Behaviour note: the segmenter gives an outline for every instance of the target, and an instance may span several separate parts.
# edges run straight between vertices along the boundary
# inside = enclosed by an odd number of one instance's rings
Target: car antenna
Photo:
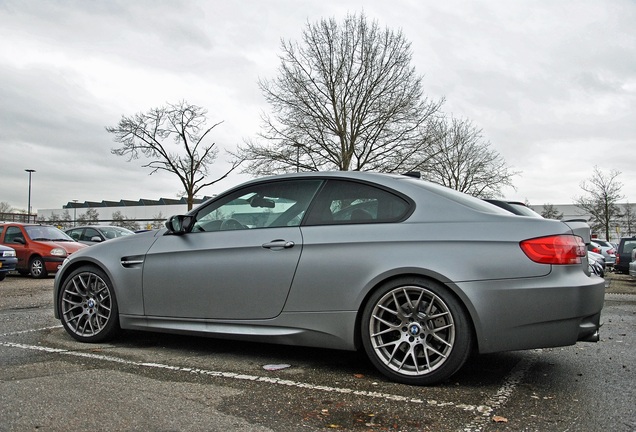
[[[421,179],[421,172],[419,171],[411,171],[401,174],[405,176]]]

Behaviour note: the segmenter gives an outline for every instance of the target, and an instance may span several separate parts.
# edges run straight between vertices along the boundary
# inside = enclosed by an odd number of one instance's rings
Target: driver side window
[[[212,202],[196,214],[192,232],[201,232],[252,229],[273,227],[298,226],[309,204],[322,182],[321,180],[289,180],[250,185],[220,198]]]

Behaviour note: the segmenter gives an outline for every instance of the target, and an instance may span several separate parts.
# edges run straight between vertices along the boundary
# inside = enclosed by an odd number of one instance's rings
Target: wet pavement
[[[160,430],[165,431],[217,431],[239,430],[310,431],[335,430],[368,431],[544,431],[589,430],[636,431],[636,370],[636,283],[629,276],[609,274],[601,341],[559,348],[476,356],[448,382],[435,387],[414,387],[388,382],[358,353],[250,343],[152,333],[126,332],[108,344],[85,345],[70,339],[52,315],[52,279],[39,280],[10,275],[0,286],[0,431]]]

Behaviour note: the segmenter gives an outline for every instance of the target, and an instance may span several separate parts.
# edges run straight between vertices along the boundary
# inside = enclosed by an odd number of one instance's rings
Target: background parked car
[[[14,248],[18,259],[16,270],[23,275],[31,274],[33,278],[44,278],[50,273],[55,273],[67,257],[78,250],[88,246],[76,242],[62,231],[55,227],[46,225],[15,223],[2,223],[0,227],[0,244]]]
[[[126,228],[115,226],[110,226],[91,225],[87,226],[81,226],[68,229],[65,232],[74,240],[87,245],[91,245],[102,242],[107,240],[134,234],[134,232]]]
[[[626,237],[620,239],[616,256],[615,271],[622,273],[627,274],[629,270],[629,265],[632,260],[632,252],[636,247],[636,237]]]
[[[0,245],[0,281],[4,279],[9,271],[15,270],[17,263],[17,258],[16,253],[14,249],[9,247]]]
[[[606,262],[603,256],[599,253],[594,252],[588,249],[588,258],[590,269],[590,271],[599,276],[603,278],[605,273],[606,267]]]
[[[612,269],[615,264],[616,260],[616,250],[615,246],[611,243],[605,240],[596,239],[592,239],[591,243],[594,247],[599,249],[599,251],[593,250],[591,251],[602,254],[605,259],[606,266]]]

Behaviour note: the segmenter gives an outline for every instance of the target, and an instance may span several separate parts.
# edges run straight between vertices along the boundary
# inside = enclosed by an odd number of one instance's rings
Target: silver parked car
[[[407,384],[426,385],[443,381],[460,369],[472,351],[483,353],[570,345],[580,341],[597,341],[604,291],[604,280],[589,273],[585,242],[590,242],[588,224],[531,218],[521,218],[484,201],[413,177],[359,172],[287,174],[250,181],[209,200],[187,214],[169,218],[164,229],[101,243],[73,254],[56,275],[54,287],[54,313],[69,334],[79,341],[98,342],[114,337],[120,328],[207,335],[216,337],[347,350],[364,349],[373,364],[390,379]],[[461,265],[453,257],[462,256]]]
[[[601,254],[593,252],[589,250],[587,252],[590,270],[592,272],[601,277],[605,277],[606,263],[605,258]]]
[[[616,261],[616,247],[611,243],[605,240],[593,239],[591,244],[596,246],[601,252],[594,252],[602,254],[605,259],[606,265],[612,269]]]
[[[136,233],[126,228],[115,226],[91,225],[87,226],[80,226],[67,229],[65,233],[78,242],[89,245],[93,245],[105,241],[124,236],[133,235]]]

